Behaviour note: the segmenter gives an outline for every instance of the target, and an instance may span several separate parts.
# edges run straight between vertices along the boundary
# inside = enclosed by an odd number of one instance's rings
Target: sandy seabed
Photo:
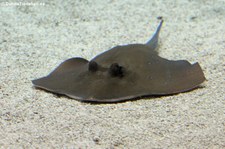
[[[38,3],[34,2],[18,4],[0,2],[0,114],[0,148],[15,148],[19,147],[30,148],[138,148],[225,148],[225,22],[225,0],[201,0],[197,1],[185,0],[180,1],[168,0],[151,1],[147,0],[125,0],[121,1],[111,0],[86,0],[82,1],[74,0],[60,1],[62,0],[49,1]],[[96,55],[114,46],[132,43],[143,43],[147,41],[154,31],[158,23],[156,18],[162,15],[165,21],[160,36],[160,56],[173,60],[184,59],[192,63],[199,62],[207,79],[198,89],[188,92],[171,96],[155,97],[116,104],[95,104],[83,103],[63,96],[59,97],[53,94],[33,88],[31,80],[47,75],[54,68],[63,61],[72,57],[83,57],[89,60]]]

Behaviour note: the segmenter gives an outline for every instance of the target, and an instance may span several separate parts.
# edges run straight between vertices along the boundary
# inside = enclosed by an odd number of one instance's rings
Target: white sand
[[[0,115],[0,147],[17,147],[60,148],[64,147],[87,148],[206,148],[225,148],[225,24],[225,0],[202,0],[196,1],[184,0],[177,2],[173,0],[151,2],[147,0],[125,0],[121,1],[111,0],[93,0],[78,2],[78,0],[69,0],[65,2],[57,0],[53,2],[45,2],[45,6],[38,5],[33,7],[25,6],[7,6],[2,2],[0,6]],[[84,103],[64,97],[58,97],[50,93],[34,89],[30,80],[45,76],[60,63],[64,60],[73,57],[81,56],[90,59],[96,55],[118,44],[143,43],[147,41],[157,26],[157,16],[163,16],[165,21],[160,37],[160,55],[169,59],[185,59],[191,62],[199,62],[202,67],[207,79],[202,88],[189,92],[176,95],[145,99],[116,104],[107,104],[95,105]]]

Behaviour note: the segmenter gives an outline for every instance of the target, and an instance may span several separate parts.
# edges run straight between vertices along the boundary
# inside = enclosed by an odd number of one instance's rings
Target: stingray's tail
[[[161,20],[157,28],[157,29],[151,38],[146,44],[147,46],[151,47],[151,49],[155,50],[156,49],[158,45],[158,41],[159,33],[163,23],[163,22],[162,18]]]

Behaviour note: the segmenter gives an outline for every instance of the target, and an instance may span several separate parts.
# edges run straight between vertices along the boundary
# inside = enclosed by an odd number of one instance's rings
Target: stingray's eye
[[[90,61],[89,63],[88,70],[92,72],[96,72],[98,69],[98,64],[94,61]]]
[[[123,77],[124,75],[124,68],[123,67],[118,65],[117,63],[113,63],[110,67],[109,70],[109,74],[113,77]]]

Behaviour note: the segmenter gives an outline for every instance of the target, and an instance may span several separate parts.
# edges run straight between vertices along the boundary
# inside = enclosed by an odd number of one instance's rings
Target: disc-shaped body
[[[176,61],[172,61],[162,58],[153,50],[149,46],[142,44],[130,44],[132,45],[118,46],[113,48],[97,56],[89,62],[87,60],[80,58],[73,58],[64,62],[49,75],[46,77],[35,80],[32,83],[37,87],[42,88],[55,93],[63,94],[75,99],[83,101],[106,102],[111,102],[122,101],[143,96],[172,94],[190,90],[196,87],[204,81],[205,79],[204,75],[198,63],[192,65],[188,62],[184,60]]]

